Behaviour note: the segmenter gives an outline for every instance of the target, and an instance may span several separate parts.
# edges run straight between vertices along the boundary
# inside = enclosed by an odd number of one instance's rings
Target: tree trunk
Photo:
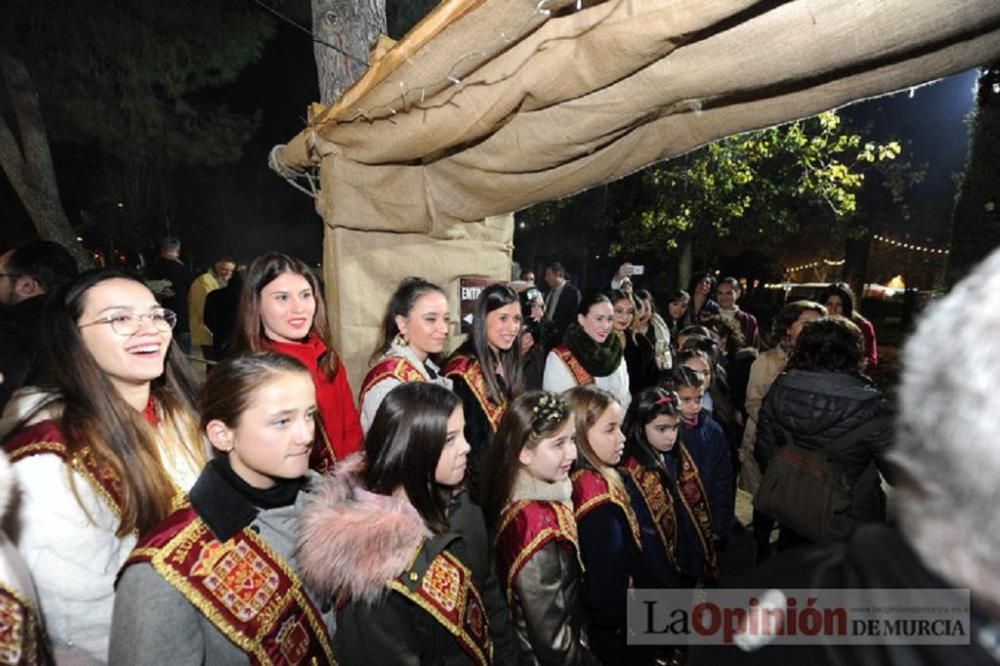
[[[369,48],[375,41],[380,33],[386,33],[386,21],[385,0],[312,0],[313,29],[316,40],[314,50],[317,67],[321,103],[328,104],[335,102],[367,70],[367,65],[354,59],[367,63],[369,59]],[[348,57],[327,45],[335,46],[354,58]]]
[[[967,159],[952,217],[952,235],[946,277],[947,286],[952,286],[974,266],[1000,244],[1000,60],[982,67],[978,83],[977,103],[970,121],[970,142]]]
[[[37,92],[24,62],[6,51],[0,50],[0,71],[3,75],[20,138],[20,146],[10,125],[0,115],[0,165],[32,220],[40,238],[56,242],[65,247],[83,268],[94,265],[92,259],[78,242],[61,203],[49,144]]]
[[[678,289],[688,289],[692,275],[693,251],[693,235],[689,232],[682,236],[680,242],[677,277],[678,281]]]

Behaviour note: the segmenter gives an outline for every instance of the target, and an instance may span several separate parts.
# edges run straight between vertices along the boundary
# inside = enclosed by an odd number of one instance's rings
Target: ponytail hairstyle
[[[674,367],[679,368],[683,367],[689,370],[697,376],[698,372],[684,365],[686,362],[693,359],[698,359],[704,362],[708,370],[708,377],[705,379],[704,388],[706,392],[715,381],[716,375],[719,370],[712,357],[706,352],[695,347],[686,345],[685,348],[677,353],[674,358]]]
[[[708,391],[702,378],[698,373],[689,367],[678,364],[673,367],[669,379],[660,383],[662,387],[674,392],[678,392],[683,388],[694,388]]]
[[[491,471],[484,477],[481,495],[481,504],[491,534],[496,529],[501,513],[509,501],[517,475],[522,466],[519,459],[522,449],[533,449],[544,439],[555,436],[565,425],[571,416],[568,404],[555,393],[540,391],[530,391],[515,398],[503,415],[482,464],[482,469]]]
[[[507,350],[499,350],[495,355],[489,347],[486,321],[488,314],[502,307],[512,304],[520,304],[518,295],[510,286],[498,283],[489,286],[482,290],[474,307],[471,333],[455,354],[469,356],[479,361],[483,372],[488,398],[495,404],[501,404],[511,397],[522,393],[524,389],[523,370],[520,352],[520,326],[513,345]],[[497,379],[497,366],[501,367],[507,386],[506,392],[502,391]]]
[[[624,486],[619,476],[613,467],[603,462],[596,454],[588,439],[588,432],[612,404],[618,404],[617,399],[610,393],[591,385],[579,385],[564,392],[563,397],[568,403],[575,422],[575,437],[579,455],[575,464],[577,468],[589,469],[601,475],[610,486],[616,486],[624,492]]]
[[[625,418],[624,432],[626,436],[626,441],[623,462],[630,457],[635,458],[644,468],[662,472],[666,471],[661,457],[648,441],[645,430],[646,426],[660,416],[668,416],[681,419],[680,398],[674,391],[658,387],[651,387],[644,390],[633,399]]]
[[[301,374],[311,379],[310,371],[296,358],[275,352],[254,352],[224,359],[213,368],[199,394],[200,422],[202,430],[213,420],[220,421],[230,428],[237,427],[244,412],[251,406],[258,390],[277,377],[289,374]]]
[[[436,481],[435,471],[447,438],[447,423],[455,410],[461,408],[461,402],[453,392],[436,384],[424,382],[403,383],[390,391],[378,408],[364,442],[366,466],[363,475],[364,486],[372,492],[390,496],[399,486],[404,489],[409,501],[421,516],[429,530],[442,535],[448,528],[446,492]]]
[[[176,487],[164,467],[160,451],[162,447],[197,471],[207,462],[207,451],[196,420],[193,400],[197,382],[183,353],[172,339],[165,357],[163,374],[150,382],[150,393],[156,407],[159,424],[154,429],[143,415],[125,401],[84,343],[79,327],[89,291],[109,279],[124,279],[146,287],[140,279],[116,269],[102,268],[85,272],[53,292],[46,304],[40,337],[44,361],[59,395],[62,409],[59,424],[74,455],[89,449],[99,465],[110,471],[120,483],[121,497],[120,522],[115,533],[119,538],[135,533],[142,535],[170,514]],[[71,488],[82,509],[87,513],[70,474]],[[40,406],[35,415],[48,407],[48,403]]]
[[[388,351],[400,331],[396,323],[396,316],[408,317],[418,299],[426,294],[438,292],[444,295],[443,290],[437,285],[419,277],[407,277],[400,282],[388,303],[382,322],[379,339],[369,359],[369,364],[373,364],[384,354]]]
[[[311,287],[316,305],[310,332],[322,341],[328,350],[319,360],[319,366],[328,381],[335,377],[340,366],[340,360],[331,340],[324,300],[319,280],[309,267],[301,260],[282,253],[270,252],[253,260],[244,279],[232,347],[234,353],[267,351],[266,335],[261,314],[261,296],[264,288],[283,274],[290,273],[303,277]]]

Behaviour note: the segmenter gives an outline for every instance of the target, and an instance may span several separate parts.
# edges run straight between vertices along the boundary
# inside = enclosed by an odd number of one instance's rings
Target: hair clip
[[[668,395],[660,398],[653,403],[657,405],[669,404],[673,404],[674,400],[673,400],[672,396]]]
[[[551,423],[557,423],[566,419],[569,413],[569,409],[567,403],[560,397],[550,393],[545,393],[539,397],[533,406],[532,411],[535,417],[535,421],[533,424],[533,429],[537,430]]]

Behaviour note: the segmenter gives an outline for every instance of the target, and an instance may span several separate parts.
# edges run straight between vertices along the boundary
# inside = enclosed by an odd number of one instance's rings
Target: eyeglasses
[[[169,332],[174,328],[177,322],[177,313],[167,309],[159,309],[146,314],[121,313],[80,325],[79,329],[98,324],[110,324],[113,332],[119,335],[128,337],[137,333],[142,328],[142,320],[148,318],[156,330],[163,332]]]

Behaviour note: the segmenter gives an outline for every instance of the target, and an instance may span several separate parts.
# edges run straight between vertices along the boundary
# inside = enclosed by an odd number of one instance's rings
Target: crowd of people
[[[0,615],[15,639],[3,647],[14,663],[211,664],[680,664],[691,656],[679,648],[635,645],[626,612],[631,589],[716,587],[733,533],[750,526],[759,564],[810,545],[844,544],[888,517],[883,483],[918,483],[926,470],[897,451],[888,402],[864,371],[878,362],[875,335],[846,285],[832,285],[820,300],[787,303],[763,335],[754,316],[739,307],[740,281],[697,274],[690,291],[671,294],[661,314],[649,291],[634,288],[626,265],[608,290],[580,292],[558,263],[545,268],[546,296],[529,280],[493,284],[480,292],[467,339],[446,357],[452,323],[444,289],[418,276],[402,280],[389,300],[367,372],[356,395],[332,342],[320,282],[305,262],[274,251],[256,258],[240,276],[226,259],[190,285],[180,273],[151,268],[147,281],[112,268],[76,273],[51,259],[62,249],[50,244],[0,257],[3,305],[36,313],[31,354],[3,347],[21,363],[2,370],[15,383],[4,410],[0,489],[17,496],[5,509]],[[184,310],[192,342],[214,363],[199,383],[179,337]],[[211,319],[204,304],[212,294],[226,295],[228,328],[197,334]],[[739,524],[734,511],[737,486],[756,495],[752,526]],[[991,567],[987,552],[971,554],[958,583],[980,580]],[[917,555],[934,551],[911,508],[905,514]],[[176,260],[176,245],[167,241],[162,264]],[[823,486],[802,459],[835,481]],[[921,374],[936,360],[920,358]]]

